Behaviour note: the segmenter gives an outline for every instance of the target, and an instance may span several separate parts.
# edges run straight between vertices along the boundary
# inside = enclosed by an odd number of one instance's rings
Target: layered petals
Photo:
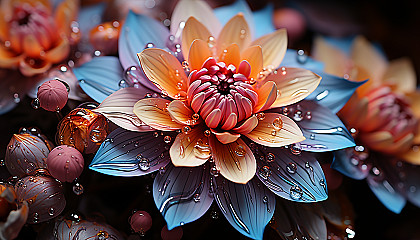
[[[208,58],[212,56],[212,54],[209,48],[208,47],[208,43],[203,40],[199,39],[197,39],[192,42],[189,53],[188,58],[189,66],[191,70],[200,70],[203,64]]]
[[[405,58],[400,58],[402,59],[397,59],[390,62],[383,78],[384,83],[393,85],[395,90],[400,93],[408,93],[416,91],[416,76],[414,68],[412,63],[409,59]]]
[[[216,43],[217,53],[220,55],[222,51],[226,49],[230,45],[234,43],[238,45],[239,49],[242,50],[246,47],[250,45],[251,40],[252,36],[248,25],[242,13],[240,13],[229,20],[223,28],[219,35],[217,39],[217,45]]]
[[[213,159],[214,159],[216,167],[225,178],[233,182],[245,184],[254,177],[256,170],[256,161],[254,156],[252,152],[246,144],[240,138],[233,142],[228,144],[224,144],[220,142],[212,135],[209,139],[209,143]]]
[[[274,69],[278,67],[282,61],[285,55],[287,48],[287,33],[285,29],[279,29],[279,30],[261,37],[252,42],[251,45],[257,45],[261,46],[262,50],[263,58],[264,62],[263,63],[264,68],[269,68]]]
[[[184,102],[178,100],[174,100],[168,105],[167,110],[170,115],[172,119],[181,124],[188,125],[195,125],[201,122],[201,118],[198,117],[200,116],[195,115],[194,111],[193,111],[184,104]]]
[[[254,109],[254,113],[258,112],[263,111],[270,108],[272,104],[276,101],[277,97],[277,87],[275,83],[271,81],[267,81],[262,87],[258,89],[258,103],[255,107]]]
[[[182,32],[182,43],[181,45],[183,54],[185,59],[189,58],[190,55],[189,52],[193,42],[197,39],[203,40],[206,44],[206,48],[210,47],[207,45],[210,40],[211,34],[205,26],[195,18],[191,17],[185,22],[185,26],[183,31]],[[191,61],[188,62],[192,63]]]
[[[256,80],[258,79],[260,72],[263,68],[263,55],[261,46],[251,46],[243,51],[241,54],[241,59],[246,61],[249,63],[251,72],[250,70],[249,78],[252,78]]]

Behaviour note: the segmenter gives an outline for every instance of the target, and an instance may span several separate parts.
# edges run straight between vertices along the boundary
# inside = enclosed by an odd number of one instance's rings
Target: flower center
[[[236,67],[231,64],[227,66],[224,62],[218,62],[213,58],[209,58],[203,65],[199,71],[194,71],[190,74],[189,79],[190,85],[187,93],[189,102],[193,110],[201,116],[205,120],[208,127],[213,128],[219,127],[224,130],[229,130],[236,126],[237,123],[251,116],[254,108],[258,100],[258,96],[249,82],[248,77],[238,71]],[[249,64],[244,60],[242,64],[248,64],[248,69],[250,69]]]

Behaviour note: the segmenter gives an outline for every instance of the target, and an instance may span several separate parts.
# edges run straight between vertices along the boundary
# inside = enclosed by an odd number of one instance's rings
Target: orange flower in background
[[[46,71],[54,64],[62,61],[67,58],[70,51],[70,45],[79,39],[79,32],[71,29],[72,22],[76,20],[78,9],[78,0],[66,0],[60,3],[54,11],[49,1],[45,0],[34,1],[26,0],[7,0],[1,2],[0,17],[0,68],[19,69],[22,74],[26,76],[32,76]]]
[[[357,37],[353,42],[349,57],[331,45],[321,38],[316,39],[314,52],[317,59],[325,63],[325,72],[340,76],[356,81],[360,81],[369,78],[368,83],[358,89],[340,113],[347,126],[357,130],[357,137],[362,144],[373,150],[397,156],[411,163],[420,164],[420,152],[417,147],[420,143],[419,125],[420,111],[419,93],[416,89],[416,75],[411,62],[404,58],[388,62],[384,56],[371,44],[364,37]]]

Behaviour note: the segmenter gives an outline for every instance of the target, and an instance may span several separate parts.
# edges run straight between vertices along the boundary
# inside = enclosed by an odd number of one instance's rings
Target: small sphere
[[[278,29],[282,28],[286,28],[287,29],[287,33],[290,39],[295,40],[296,40],[303,36],[305,32],[306,28],[306,21],[303,15],[298,11],[291,8],[284,8],[276,10],[273,14],[273,22],[274,26]]]
[[[65,145],[55,147],[48,155],[47,160],[47,167],[51,175],[55,178],[63,182],[71,182],[80,176],[83,170],[84,164],[84,160],[82,154],[78,150],[73,147]]]
[[[51,80],[44,83],[38,88],[37,97],[39,100],[40,106],[44,109],[48,111],[55,111],[60,110],[66,105],[68,98],[68,91],[66,87],[61,81],[57,80]]]
[[[182,227],[178,227],[171,229],[173,230],[168,230],[167,225],[165,225],[162,229],[161,234],[161,238],[164,240],[179,240],[181,239],[183,235],[183,231]]]
[[[136,232],[143,234],[151,228],[152,224],[152,219],[150,215],[150,214],[145,211],[137,211],[130,217],[129,221],[132,229]]]

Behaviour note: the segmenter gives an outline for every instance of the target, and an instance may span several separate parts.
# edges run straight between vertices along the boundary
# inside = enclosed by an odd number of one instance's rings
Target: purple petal
[[[89,168],[95,171],[109,175],[118,176],[137,176],[144,175],[157,170],[167,165],[170,161],[169,151],[168,151],[175,136],[167,133],[164,134],[158,131],[141,133],[137,132],[133,132],[118,128],[108,135],[107,139],[102,143],[90,165]]]
[[[331,151],[355,146],[353,138],[339,118],[326,107],[320,105],[313,101],[304,100],[294,105],[287,107],[288,111],[284,113],[293,119],[294,119],[301,129],[305,138],[307,139],[301,142],[302,149],[306,151],[319,152]]]
[[[324,219],[318,212],[317,206],[312,204],[307,204],[297,203],[280,199],[277,202],[276,211],[274,216],[275,222],[273,227],[282,238],[287,239],[327,239],[327,230],[326,223]]]
[[[156,177],[153,186],[153,195],[155,203],[167,223],[169,231],[174,228],[196,220],[202,216],[209,208],[213,201],[213,197],[210,191],[210,170],[208,164],[201,166],[192,168],[188,167],[175,167],[171,164],[168,164]]]
[[[348,148],[340,150],[334,152],[334,159],[331,165],[332,168],[351,178],[359,180],[366,178],[371,168],[371,165],[366,163],[355,154],[353,148]]]
[[[255,239],[262,239],[265,227],[273,216],[275,209],[275,195],[263,186],[259,180],[255,177],[246,184],[239,184],[231,182],[220,176],[213,179],[214,184],[213,188],[215,199],[222,212],[232,226],[241,233],[246,236]]]
[[[324,200],[328,198],[326,180],[321,167],[317,160],[312,153],[306,152],[294,152],[290,149],[284,148],[274,148],[258,146],[254,143],[250,146],[257,160],[257,176],[272,192],[279,196],[288,200],[299,202],[315,202]]]
[[[396,188],[392,186],[388,180],[376,181],[375,179],[371,178],[367,178],[367,181],[369,186],[372,191],[381,202],[386,207],[391,211],[398,214],[404,207],[406,203],[406,199],[401,194],[397,192]]]
[[[6,113],[16,107],[20,101],[25,95],[27,91],[34,83],[33,78],[24,77],[17,71],[8,70],[4,69],[0,69],[0,115]]]
[[[131,11],[130,10],[123,26],[121,30],[118,45],[119,43],[119,57],[122,65],[125,70],[132,66],[140,66],[137,54],[141,52],[145,47],[148,43],[152,43],[154,47],[161,48],[165,48],[167,40],[169,36],[169,30],[159,22],[155,20],[144,15],[137,14]]]

